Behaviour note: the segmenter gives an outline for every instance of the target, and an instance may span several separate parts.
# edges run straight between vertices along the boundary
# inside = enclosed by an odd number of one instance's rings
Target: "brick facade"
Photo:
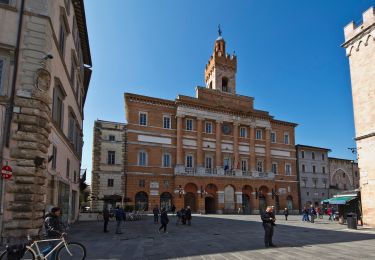
[[[296,124],[277,120],[267,112],[254,109],[253,104],[254,98],[236,94],[235,80],[237,64],[236,56],[225,55],[225,40],[220,36],[215,43],[214,52],[210,59],[205,71],[206,87],[196,87],[196,97],[179,95],[174,101],[133,94],[125,93],[127,128],[127,146],[126,195],[135,207],[150,210],[155,204],[168,207],[173,204],[178,208],[190,205],[195,212],[222,213],[237,212],[238,208],[247,213],[257,213],[267,205],[274,205],[280,209],[287,208],[298,211],[298,183],[296,169],[296,154],[294,136]]]

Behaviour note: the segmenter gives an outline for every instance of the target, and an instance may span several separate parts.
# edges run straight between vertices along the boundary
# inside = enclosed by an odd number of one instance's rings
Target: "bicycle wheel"
[[[22,260],[35,260],[36,258],[36,257],[35,253],[28,248],[27,248],[24,255],[19,259]],[[6,260],[8,259],[7,255],[7,251],[4,251],[0,256],[0,260]]]
[[[57,259],[60,260],[68,260],[66,259],[73,260],[81,260],[85,259],[86,255],[86,251],[85,247],[81,244],[76,242],[68,242],[67,245],[67,247],[63,246],[58,249],[57,254]]]

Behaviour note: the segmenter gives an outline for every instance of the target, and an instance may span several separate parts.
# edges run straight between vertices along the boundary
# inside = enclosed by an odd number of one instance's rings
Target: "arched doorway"
[[[289,211],[292,211],[293,209],[293,199],[290,195],[289,197],[288,195],[287,200],[286,206]]]
[[[266,197],[268,193],[268,188],[265,186],[261,186],[259,189],[258,193],[259,205],[259,213],[262,214],[266,209],[267,205],[267,201]]]
[[[195,194],[191,192],[187,192],[185,195],[184,200],[184,207],[190,206],[191,209],[194,213],[196,210],[196,205]]]
[[[249,195],[245,194],[242,194],[242,200],[243,214],[251,214],[250,198]]]
[[[168,211],[170,211],[172,204],[172,195],[170,193],[166,192],[165,192],[161,194],[160,199],[160,209],[166,208],[165,209]]]
[[[205,213],[208,214],[214,214],[216,213],[215,198],[211,196],[206,196],[205,199]]]
[[[235,193],[234,188],[230,185],[229,185],[224,188],[224,207],[225,213],[234,213],[235,209]]]
[[[138,210],[148,210],[148,197],[147,193],[143,192],[138,192],[135,196],[135,209]]]

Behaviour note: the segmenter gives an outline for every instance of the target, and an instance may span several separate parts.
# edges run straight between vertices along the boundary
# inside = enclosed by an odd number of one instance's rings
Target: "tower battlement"
[[[353,38],[369,28],[373,25],[375,24],[375,11],[374,7],[371,7],[365,11],[362,15],[362,23],[357,24],[353,21],[352,21],[344,27],[345,42],[344,46],[345,48],[346,42],[347,42]]]

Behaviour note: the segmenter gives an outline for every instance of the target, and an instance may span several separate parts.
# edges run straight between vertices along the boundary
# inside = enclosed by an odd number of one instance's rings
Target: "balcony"
[[[222,167],[214,168],[209,168],[199,167],[195,168],[182,166],[175,166],[174,171],[175,175],[182,176],[191,176],[220,177],[242,178],[251,179],[262,179],[273,180],[275,176],[273,173],[261,172],[254,171],[254,172],[249,171],[235,170],[226,170]]]

